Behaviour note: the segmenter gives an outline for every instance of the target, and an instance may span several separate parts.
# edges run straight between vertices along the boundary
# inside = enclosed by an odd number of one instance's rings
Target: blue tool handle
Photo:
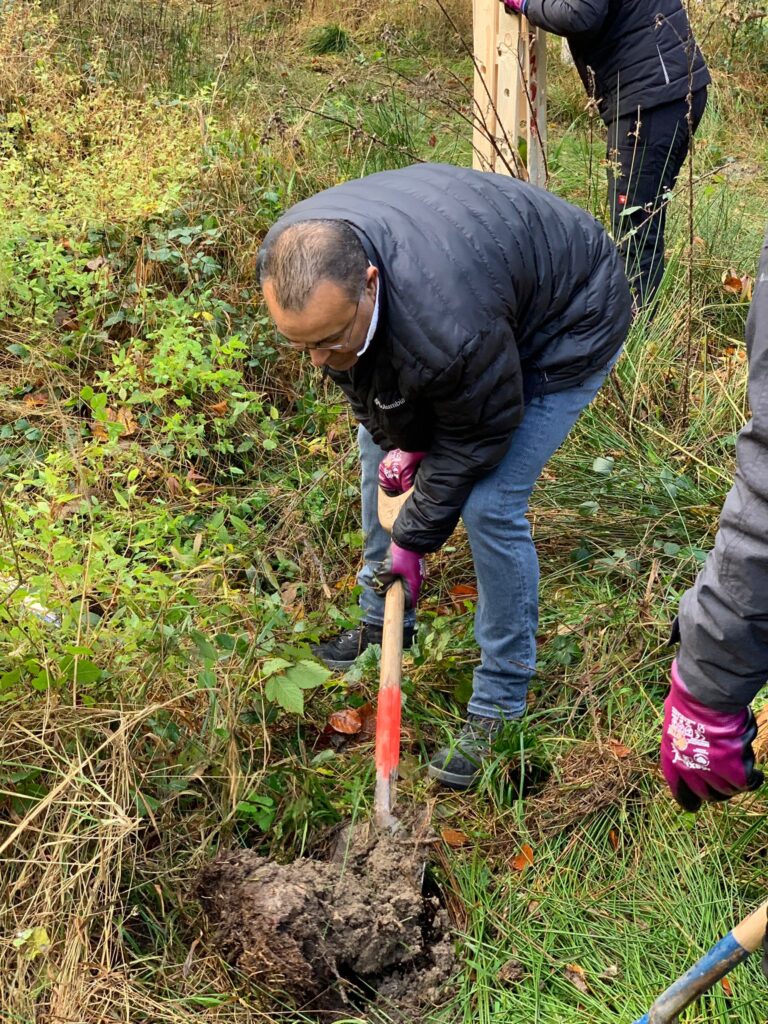
[[[700,960],[658,997],[648,1013],[634,1024],[674,1024],[682,1011],[759,947],[766,932],[766,916],[768,909],[768,901],[766,901],[707,952]]]

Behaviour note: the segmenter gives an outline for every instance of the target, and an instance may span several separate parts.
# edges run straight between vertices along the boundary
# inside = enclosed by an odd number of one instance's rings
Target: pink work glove
[[[397,579],[401,580],[404,588],[406,609],[415,608],[418,602],[421,588],[425,578],[425,564],[423,555],[401,548],[397,544],[392,543],[385,559],[374,573],[374,588],[380,593],[385,593]]]
[[[735,712],[717,711],[700,703],[693,698],[680,677],[676,661],[672,664],[670,692],[666,700],[661,745],[661,765],[666,780],[677,802],[687,811],[696,812],[703,802],[726,800],[740,792],[758,788],[764,782],[762,773],[755,770],[752,743],[757,733],[756,722],[750,706]]]
[[[527,0],[502,0],[504,7],[509,11],[514,13],[525,14],[527,6]]]
[[[427,452],[407,452],[400,449],[394,449],[388,453],[380,463],[378,474],[379,485],[388,495],[393,496],[405,493],[413,485],[418,467]]]

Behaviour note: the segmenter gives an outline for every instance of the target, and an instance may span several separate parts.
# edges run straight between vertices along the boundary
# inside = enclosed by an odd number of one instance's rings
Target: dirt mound
[[[555,763],[554,770],[541,791],[526,803],[526,825],[534,837],[547,838],[566,831],[597,813],[618,805],[636,789],[646,769],[637,755],[620,744],[609,742],[604,744],[586,742],[578,744]]]
[[[434,1006],[456,966],[447,915],[436,897],[422,894],[422,880],[426,851],[424,843],[408,838],[374,836],[367,829],[355,830],[328,863],[303,858],[290,864],[276,864],[248,850],[222,853],[202,871],[195,891],[215,930],[215,942],[224,959],[281,1002],[301,1009],[323,1011],[323,1020],[332,1020],[327,1011],[339,1010],[345,1016],[368,1000],[379,1000],[391,1017],[418,1021],[420,1009]]]

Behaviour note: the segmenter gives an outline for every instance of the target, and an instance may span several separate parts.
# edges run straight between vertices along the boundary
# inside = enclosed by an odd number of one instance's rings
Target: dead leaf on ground
[[[449,590],[449,596],[451,601],[459,607],[463,609],[465,602],[469,600],[474,601],[478,598],[478,590],[476,586],[472,584],[460,584],[453,587]]]
[[[613,754],[618,758],[625,758],[632,755],[632,750],[628,747],[619,741],[614,739],[608,739],[607,744]]]
[[[589,986],[586,980],[586,971],[578,965],[574,964],[568,964],[564,970],[564,974],[567,980],[582,993],[589,994],[590,990]]]
[[[123,436],[131,436],[137,432],[138,424],[132,411],[129,407],[121,406],[115,415],[115,421],[119,423],[123,428]],[[111,410],[107,410],[108,418],[113,418],[110,415]]]
[[[376,730],[376,721],[377,713],[376,708],[371,702],[367,702],[361,706],[357,710],[361,720],[361,728],[360,733],[362,737],[371,738],[375,736]]]
[[[609,840],[611,844],[614,851],[618,851],[620,843],[619,838],[618,832],[614,829],[610,829],[608,834]]]
[[[608,966],[600,973],[599,978],[600,980],[609,981],[614,980],[619,977],[620,971],[618,965],[614,964]]]
[[[329,717],[329,724],[334,731],[348,735],[353,735],[359,733],[362,728],[362,722],[360,714],[357,709],[349,707],[333,713]]]
[[[301,587],[301,583],[297,582],[289,582],[280,587],[280,599],[283,610],[289,615],[296,616],[300,616],[304,614],[304,607],[303,602],[299,600],[299,591]]]
[[[208,411],[213,415],[217,417],[223,417],[228,411],[228,400],[223,400],[208,406]]]
[[[754,279],[747,274],[739,275],[737,271],[730,268],[722,274],[721,280],[724,291],[739,297],[746,302],[751,302]]]
[[[499,982],[507,984],[514,984],[518,983],[524,979],[526,972],[523,964],[516,960],[510,958],[500,969],[497,976]]]
[[[90,427],[93,438],[100,441],[107,441],[109,437],[108,431],[104,423],[96,421],[91,421]]]
[[[47,394],[38,391],[36,392],[32,392],[26,395],[23,400],[23,404],[28,407],[41,407],[48,404],[48,398]]]
[[[462,831],[447,827],[442,827],[440,835],[444,842],[451,847],[460,847],[468,845],[470,841],[469,837]]]
[[[182,493],[182,486],[178,478],[174,474],[170,474],[165,477],[165,485],[170,495],[176,497]]]
[[[721,979],[721,985],[725,995],[730,999],[733,995],[733,991],[732,986],[727,975]]]
[[[534,861],[534,852],[532,847],[528,844],[524,844],[517,855],[511,859],[510,864],[513,870],[519,871],[523,871],[528,867],[533,865]]]
[[[85,265],[87,269],[94,272],[99,270],[103,266],[107,265],[108,261],[105,257],[100,255],[88,261]]]

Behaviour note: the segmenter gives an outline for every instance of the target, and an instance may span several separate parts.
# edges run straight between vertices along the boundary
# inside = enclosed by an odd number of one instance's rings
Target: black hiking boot
[[[432,759],[428,769],[429,776],[445,786],[457,790],[463,790],[472,786],[479,777],[483,761],[489,754],[495,740],[503,728],[504,720],[469,714],[466,722],[461,731],[452,744],[439,750]]]
[[[382,644],[382,626],[363,622],[358,628],[345,631],[331,639],[311,646],[312,653],[329,668],[335,671],[344,671],[350,668],[356,659],[371,644]],[[404,626],[403,633],[403,649],[411,649],[414,635],[414,627]]]

